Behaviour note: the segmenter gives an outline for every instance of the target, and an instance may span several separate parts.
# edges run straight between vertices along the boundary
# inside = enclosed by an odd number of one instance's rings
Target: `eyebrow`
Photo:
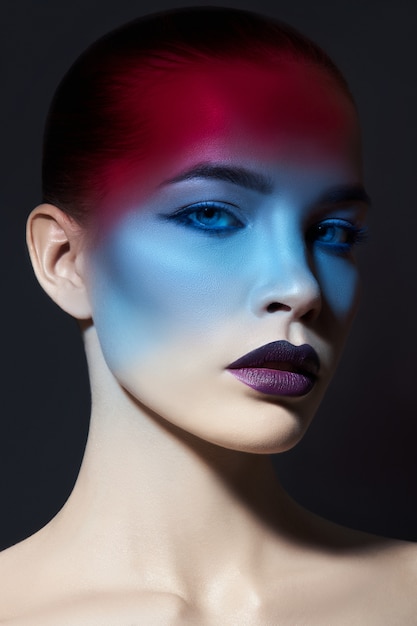
[[[174,177],[163,182],[162,185],[171,184],[198,178],[211,179],[226,181],[263,194],[271,194],[273,190],[273,184],[271,180],[264,175],[242,167],[221,165],[206,163],[200,163],[190,169],[185,171]]]
[[[341,185],[330,189],[320,196],[317,204],[330,204],[353,203],[364,203],[369,206],[372,204],[371,199],[362,185]]]
[[[273,193],[274,186],[271,179],[262,174],[243,167],[209,163],[200,163],[172,178],[166,180],[160,185],[163,186],[200,178],[226,181],[266,195]],[[328,190],[321,196],[316,204],[332,204],[351,203],[360,202],[371,206],[371,200],[369,196],[362,185],[339,185]]]

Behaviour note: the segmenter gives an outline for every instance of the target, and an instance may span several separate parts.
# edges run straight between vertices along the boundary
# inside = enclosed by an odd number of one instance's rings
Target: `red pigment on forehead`
[[[347,149],[347,140],[352,140],[354,125],[353,107],[347,98],[329,77],[321,69],[298,62],[285,62],[276,67],[262,68],[248,62],[215,62],[211,61],[159,69],[154,72],[117,85],[118,95],[114,113],[119,122],[120,132],[126,134],[125,151],[108,160],[101,172],[105,200],[99,207],[100,222],[107,228],[129,206],[133,189],[136,202],[140,202],[169,174],[177,174],[190,159],[196,163],[207,160],[220,161],[246,154],[262,160],[276,159],[300,149],[301,144],[313,143],[329,155],[336,150]]]

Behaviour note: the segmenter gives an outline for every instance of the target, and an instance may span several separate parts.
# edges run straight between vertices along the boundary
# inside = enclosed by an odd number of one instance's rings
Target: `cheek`
[[[241,271],[243,261],[242,245],[222,246],[220,241],[209,241],[188,236],[179,229],[178,237],[173,237],[171,232],[165,236],[164,228],[148,230],[142,225],[140,231],[128,222],[94,252],[91,267],[91,289],[95,324],[106,359],[116,367],[179,344],[203,337],[229,323],[231,318],[242,310],[246,282]]]

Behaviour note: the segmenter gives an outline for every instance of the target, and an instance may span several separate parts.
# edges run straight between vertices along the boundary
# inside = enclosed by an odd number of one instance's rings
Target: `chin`
[[[251,428],[242,428],[237,432],[228,433],[224,432],[217,437],[212,437],[211,442],[221,447],[236,451],[254,454],[262,454],[266,455],[275,454],[287,451],[294,447],[303,437],[311,421],[300,420],[293,416],[280,415],[272,419],[272,424],[270,419],[263,419],[259,416],[253,420],[253,424]]]
[[[236,404],[227,411],[223,410],[213,411],[210,415],[194,414],[195,418],[192,422],[187,420],[175,420],[172,415],[165,417],[160,413],[155,417],[162,426],[190,444],[199,447],[205,442],[226,449],[244,453],[269,455],[287,451],[293,447],[302,439],[312,420],[314,412],[304,407],[304,412],[299,405],[287,406],[271,401],[264,401],[248,407],[247,403]]]

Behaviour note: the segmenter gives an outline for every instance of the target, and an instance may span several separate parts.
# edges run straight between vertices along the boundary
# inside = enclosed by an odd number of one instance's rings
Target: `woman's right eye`
[[[197,230],[203,231],[209,234],[216,235],[230,234],[245,227],[245,224],[227,207],[220,203],[208,202],[202,202],[187,207],[165,217],[169,220]]]

